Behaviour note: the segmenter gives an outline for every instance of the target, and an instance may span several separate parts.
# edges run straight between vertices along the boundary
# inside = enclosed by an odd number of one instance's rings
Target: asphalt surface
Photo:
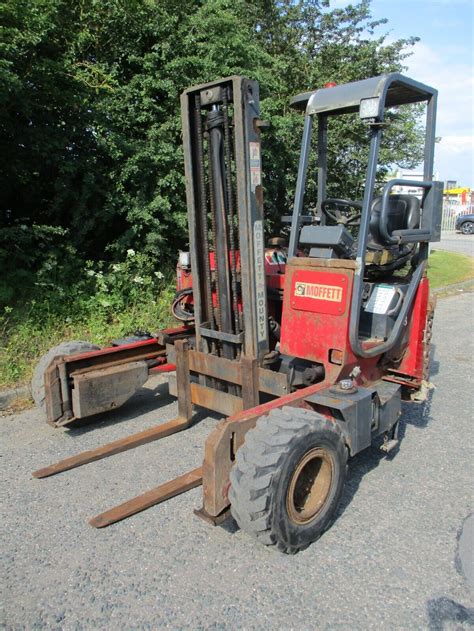
[[[473,256],[474,256],[474,235],[464,235],[460,233],[443,231],[441,235],[441,242],[432,244],[432,249],[439,249],[451,251]]]
[[[145,428],[176,415],[176,404],[166,395],[166,386],[155,379],[121,410],[97,424],[68,431],[47,427],[34,409],[1,420],[3,519],[2,530],[4,621],[5,629],[301,629],[469,629],[474,623],[474,595],[469,583],[472,546],[464,529],[473,510],[472,351],[473,294],[440,299],[435,319],[432,380],[436,386],[429,406],[405,409],[401,428],[402,442],[397,454],[389,458],[372,448],[353,459],[338,518],[331,529],[315,544],[293,558],[262,547],[233,526],[212,528],[193,515],[193,508],[200,507],[200,488],[101,531],[87,525],[88,517],[201,464],[203,441],[216,420],[206,417],[187,432],[43,481],[31,478],[31,471],[64,457]]]

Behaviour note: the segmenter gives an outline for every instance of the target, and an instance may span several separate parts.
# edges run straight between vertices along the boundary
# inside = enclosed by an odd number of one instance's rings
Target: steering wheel
[[[338,224],[347,225],[359,225],[361,216],[362,204],[356,201],[343,199],[332,198],[328,198],[321,202],[321,210],[326,216]],[[334,206],[335,210],[329,210],[328,206]],[[351,208],[357,210],[350,212]]]

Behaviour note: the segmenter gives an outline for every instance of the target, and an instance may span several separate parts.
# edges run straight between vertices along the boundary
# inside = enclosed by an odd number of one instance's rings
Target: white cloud
[[[433,86],[439,91],[438,102],[437,126],[440,135],[451,135],[472,133],[474,125],[472,107],[474,92],[474,77],[472,65],[461,61],[453,62],[451,55],[447,56],[443,51],[437,51],[423,43],[419,42],[414,46],[414,54],[406,60],[409,75],[418,80]]]
[[[454,30],[449,45],[444,44],[433,47],[418,41],[413,48],[413,54],[403,62],[409,68],[403,73],[416,80],[438,89],[437,126],[437,136],[443,139],[435,147],[435,168],[441,180],[457,180],[460,184],[474,188],[474,69],[472,61],[472,51],[463,41],[457,42]],[[453,6],[459,12],[462,7],[468,7],[469,11],[465,14],[468,21],[472,13],[472,0],[417,0],[418,9],[423,6],[433,19],[432,8],[434,4]],[[331,6],[335,7],[346,6],[350,0],[331,0]],[[386,43],[392,43],[396,38],[392,30],[386,39]],[[399,4],[413,5],[413,0],[400,0]],[[378,4],[382,5],[390,0],[378,0]]]
[[[438,89],[437,134],[442,139],[435,149],[435,168],[442,180],[453,179],[464,185],[474,187],[474,167],[473,163],[474,141],[474,116],[473,112],[474,82],[473,67],[464,61],[461,55],[448,55],[446,50],[437,50],[419,41],[414,48],[414,54],[405,61],[408,67],[407,75],[417,80],[432,86]]]
[[[465,152],[467,150],[471,150],[474,146],[474,135],[467,135],[465,136],[445,136],[441,138],[440,146],[446,147],[446,152],[450,152],[454,154]]]
[[[474,138],[473,134],[463,136],[443,136],[440,142],[436,145],[435,152],[435,171],[439,174],[438,176],[442,181],[455,180],[460,185],[465,186],[469,186],[474,189],[474,160],[473,156]]]

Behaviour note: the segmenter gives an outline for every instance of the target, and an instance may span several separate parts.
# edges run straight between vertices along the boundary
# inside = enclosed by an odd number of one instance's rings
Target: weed
[[[154,269],[154,261],[149,257],[129,249],[122,263],[87,262],[75,282],[66,285],[58,282],[54,274],[49,275],[43,267],[36,275],[34,296],[13,306],[4,306],[0,318],[0,387],[27,382],[30,378],[38,358],[60,342],[75,339],[87,340],[98,345],[108,345],[113,338],[133,333],[136,329],[154,331],[171,323],[170,305],[174,294],[174,287],[170,273],[163,273]]]

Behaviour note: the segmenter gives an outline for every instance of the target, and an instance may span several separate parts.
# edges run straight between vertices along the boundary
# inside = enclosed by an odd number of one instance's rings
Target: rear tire
[[[229,496],[232,515],[242,529],[264,545],[273,546],[286,554],[295,554],[317,540],[332,523],[343,489],[347,465],[347,450],[338,426],[318,413],[299,408],[286,407],[273,410],[266,416],[259,419],[255,428],[246,434],[245,442],[237,452],[235,463],[231,471]]]
[[[62,343],[54,347],[41,357],[34,371],[31,383],[31,388],[32,396],[37,407],[44,411],[45,409],[45,389],[44,378],[46,370],[53,360],[58,357],[65,355],[75,355],[100,349],[100,347],[85,341],[72,341]]]
[[[474,230],[474,223],[471,221],[467,221],[462,224],[460,229],[462,233],[466,235],[470,235],[473,234]]]

